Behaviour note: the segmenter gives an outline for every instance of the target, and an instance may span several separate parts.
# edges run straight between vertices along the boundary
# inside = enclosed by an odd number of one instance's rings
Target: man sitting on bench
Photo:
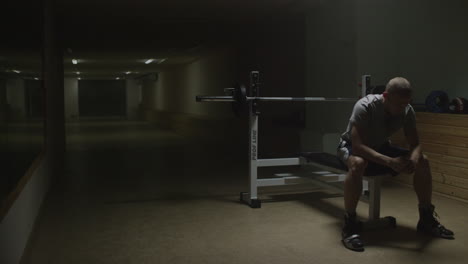
[[[444,238],[453,239],[454,233],[446,228],[437,221],[431,199],[432,193],[432,178],[428,160],[422,153],[416,128],[415,113],[410,104],[412,93],[411,85],[405,78],[397,77],[389,81],[383,94],[370,94],[361,99],[355,104],[346,132],[342,134],[338,150],[338,157],[349,168],[344,184],[344,194],[345,218],[342,233],[342,242],[346,248],[356,251],[364,251],[364,246],[359,236],[361,226],[356,217],[356,208],[362,191],[362,176],[389,173],[396,176],[399,172],[414,173],[413,185],[419,202],[419,211],[420,217],[417,226],[417,231]],[[388,138],[402,127],[410,148],[409,150],[390,145]]]

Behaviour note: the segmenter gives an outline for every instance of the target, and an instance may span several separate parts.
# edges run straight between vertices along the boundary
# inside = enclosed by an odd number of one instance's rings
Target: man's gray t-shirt
[[[412,128],[416,126],[415,113],[411,105],[407,105],[403,114],[398,116],[391,116],[385,113],[383,102],[383,95],[379,94],[370,94],[360,99],[355,105],[352,113],[345,133],[342,134],[341,139],[351,144],[351,127],[356,124],[363,129],[366,135],[366,139],[363,139],[365,144],[375,150],[384,144],[388,142],[390,136],[401,128]]]

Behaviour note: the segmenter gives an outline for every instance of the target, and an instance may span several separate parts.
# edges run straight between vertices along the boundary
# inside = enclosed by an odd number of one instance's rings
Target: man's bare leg
[[[347,162],[348,170],[344,183],[344,204],[346,212],[351,213],[355,212],[362,192],[362,181],[364,172],[367,166],[367,161],[358,156],[350,155]]]
[[[344,203],[346,212],[345,217],[345,221],[342,232],[342,242],[345,247],[351,250],[364,252],[364,246],[359,236],[360,230],[361,228],[356,216],[356,208],[362,192],[362,180],[364,172],[367,166],[367,161],[366,161],[360,157],[351,155],[348,159],[347,163],[348,167],[348,171],[344,183]]]

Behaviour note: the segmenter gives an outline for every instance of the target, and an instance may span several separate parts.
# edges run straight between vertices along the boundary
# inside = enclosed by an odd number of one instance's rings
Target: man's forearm
[[[389,165],[391,158],[378,152],[371,148],[367,146],[362,144],[358,145],[353,145],[352,147],[353,151],[353,155],[359,156],[368,161],[372,161],[372,162],[386,166],[390,166]]]
[[[418,162],[422,156],[422,152],[421,145],[419,144],[416,145],[411,147],[410,150],[410,159],[416,162]]]

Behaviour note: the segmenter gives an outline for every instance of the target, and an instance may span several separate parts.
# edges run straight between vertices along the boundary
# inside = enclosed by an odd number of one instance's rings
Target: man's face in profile
[[[411,101],[411,96],[403,96],[395,94],[387,94],[386,99],[387,112],[392,116],[396,116],[404,114],[406,108]]]

